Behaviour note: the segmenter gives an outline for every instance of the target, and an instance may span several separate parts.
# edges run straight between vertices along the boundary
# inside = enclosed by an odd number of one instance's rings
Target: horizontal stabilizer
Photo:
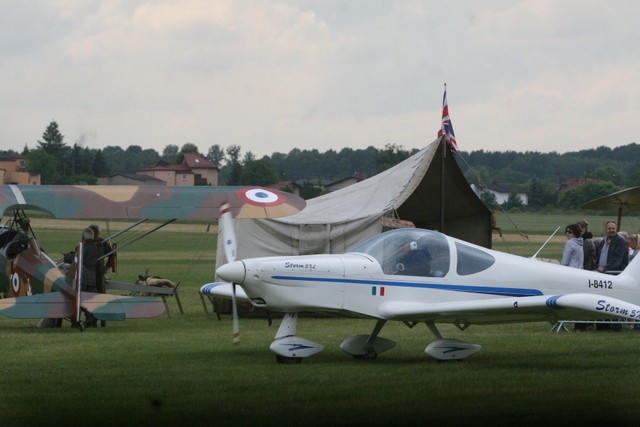
[[[82,292],[81,298],[82,306],[92,313],[98,320],[124,320],[128,318],[150,318],[159,316],[164,312],[165,308],[162,301],[148,297],[135,297],[93,293],[87,292]]]
[[[41,294],[17,297],[13,298],[0,299],[0,314],[8,317],[22,319],[59,318],[63,318],[72,316],[74,312],[74,306],[72,301],[59,292],[51,292],[49,293]]]
[[[232,284],[227,282],[214,282],[202,286],[200,290],[201,294],[209,295],[220,298],[225,299],[232,300]],[[250,302],[250,299],[239,285],[236,285],[236,300]]]

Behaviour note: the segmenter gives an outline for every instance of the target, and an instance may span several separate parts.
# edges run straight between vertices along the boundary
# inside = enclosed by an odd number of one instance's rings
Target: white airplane
[[[379,234],[345,254],[263,257],[230,262],[217,269],[216,276],[231,283],[217,282],[203,286],[201,292],[224,298],[248,299],[255,307],[286,313],[270,347],[279,363],[296,363],[323,350],[322,345],[296,335],[298,313],[304,311],[332,313],[376,320],[371,333],[348,337],[340,346],[343,351],[357,358],[373,358],[395,346],[395,342],[378,336],[387,321],[402,321],[410,327],[423,322],[437,339],[425,347],[426,354],[440,360],[462,359],[480,351],[480,345],[453,339],[444,339],[436,327],[436,323],[450,323],[463,330],[472,325],[544,321],[610,319],[640,320],[640,257],[636,257],[623,272],[616,276],[577,269],[487,249],[437,232],[423,229],[400,229]],[[234,295],[235,284],[241,286]]]

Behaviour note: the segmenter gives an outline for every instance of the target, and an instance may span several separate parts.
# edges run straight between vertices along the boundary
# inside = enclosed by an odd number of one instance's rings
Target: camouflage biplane
[[[295,195],[258,187],[197,186],[193,187],[137,186],[84,186],[42,185],[36,186],[0,185],[0,214],[12,217],[0,235],[0,297],[0,314],[14,318],[56,319],[69,317],[75,325],[80,325],[80,312],[90,313],[99,320],[124,320],[128,318],[148,318],[160,315],[164,310],[164,303],[152,298],[124,296],[82,291],[76,281],[69,281],[60,267],[40,248],[24,210],[44,211],[55,218],[78,219],[142,219],[165,220],[165,224],[178,219],[211,219],[219,217],[221,206],[226,202],[234,218],[272,218],[294,214],[305,207],[305,201]]]

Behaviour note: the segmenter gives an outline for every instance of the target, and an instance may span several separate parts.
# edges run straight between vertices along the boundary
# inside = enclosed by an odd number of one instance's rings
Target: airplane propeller
[[[226,201],[221,205],[220,210],[219,225],[221,226],[224,243],[224,251],[228,262],[230,263],[236,261],[237,249],[237,245],[235,235],[234,227],[229,205]],[[233,343],[236,344],[240,341],[240,333],[236,297],[236,283],[232,281],[232,331]]]

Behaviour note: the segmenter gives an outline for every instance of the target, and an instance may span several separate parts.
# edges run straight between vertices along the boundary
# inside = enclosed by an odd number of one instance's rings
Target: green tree
[[[508,198],[502,205],[503,209],[508,210],[515,208],[517,208],[521,209],[523,206],[523,202],[521,198],[517,193],[514,192],[509,194]]]
[[[97,150],[93,159],[92,168],[92,174],[97,177],[105,177],[109,175],[109,169],[107,165],[104,157],[101,150]]]
[[[62,184],[66,183],[65,179],[71,175],[72,165],[72,151],[64,142],[64,136],[60,131],[57,122],[53,121],[52,120],[45,130],[42,136],[43,141],[38,141],[38,147],[56,159],[55,168],[56,166],[56,174],[49,178],[55,180],[49,183],[52,184]]]
[[[58,182],[60,178],[57,169],[58,160],[53,155],[48,153],[42,148],[38,148],[30,151],[27,156],[29,173],[35,175],[40,174],[42,184],[54,184]]]
[[[305,181],[302,186],[300,193],[300,197],[306,200],[320,196],[328,192],[321,186],[313,184],[309,181]]]
[[[609,181],[617,185],[624,185],[624,178],[622,173],[620,169],[614,166],[610,165],[604,165],[606,166],[601,166],[594,170],[589,176],[593,178],[598,179],[605,181]]]
[[[181,146],[180,153],[189,153],[200,154],[197,145],[194,144],[190,142],[186,142],[182,147]]]
[[[557,200],[557,192],[554,184],[548,181],[535,178],[530,180],[528,190],[528,207],[535,209],[540,209],[546,207],[546,206],[555,204]]]
[[[43,141],[38,141],[39,148],[43,149],[47,153],[53,156],[58,159],[62,157],[64,153],[66,146],[64,142],[64,137],[59,130],[58,124],[53,120],[47,127],[42,136]]]
[[[222,162],[224,161],[226,156],[225,155],[224,150],[221,149],[220,145],[216,144],[213,144],[209,149],[206,158],[212,162],[220,167],[222,166]]]
[[[198,148],[195,144],[188,142],[183,145],[175,159],[175,163],[178,164],[182,163],[184,160],[184,153],[200,154]]]
[[[231,145],[227,147],[226,152],[229,158],[228,166],[230,170],[229,172],[229,176],[227,181],[227,185],[240,185],[242,172],[242,166],[239,160],[240,155],[241,147],[237,145]]]
[[[491,209],[495,209],[498,205],[496,197],[494,193],[488,190],[483,190],[480,194],[480,198],[483,203],[487,208]]]
[[[473,184],[483,186],[491,182],[493,174],[489,169],[489,168],[483,165],[483,166],[468,168],[464,173],[465,176],[469,184]]]
[[[602,182],[604,183],[585,184],[562,191],[559,195],[558,200],[558,205],[564,209],[579,209],[584,204],[594,199],[602,197],[622,189],[623,188],[610,182]]]
[[[384,150],[378,152],[375,156],[375,162],[378,169],[377,172],[380,172],[390,168],[391,167],[410,157],[411,153],[404,149],[402,145],[387,143]]]
[[[165,147],[162,154],[161,159],[164,160],[170,164],[174,164],[176,161],[177,156],[179,152],[179,148],[178,146],[173,144],[170,144],[166,146]]]
[[[244,163],[242,167],[240,185],[252,185],[267,186],[276,183],[278,180],[277,174],[273,170],[269,161],[265,156],[263,159],[257,160],[251,160]]]
[[[247,151],[244,156],[242,161],[243,165],[247,165],[245,164],[252,161],[255,161],[255,157],[253,153],[251,151]]]

